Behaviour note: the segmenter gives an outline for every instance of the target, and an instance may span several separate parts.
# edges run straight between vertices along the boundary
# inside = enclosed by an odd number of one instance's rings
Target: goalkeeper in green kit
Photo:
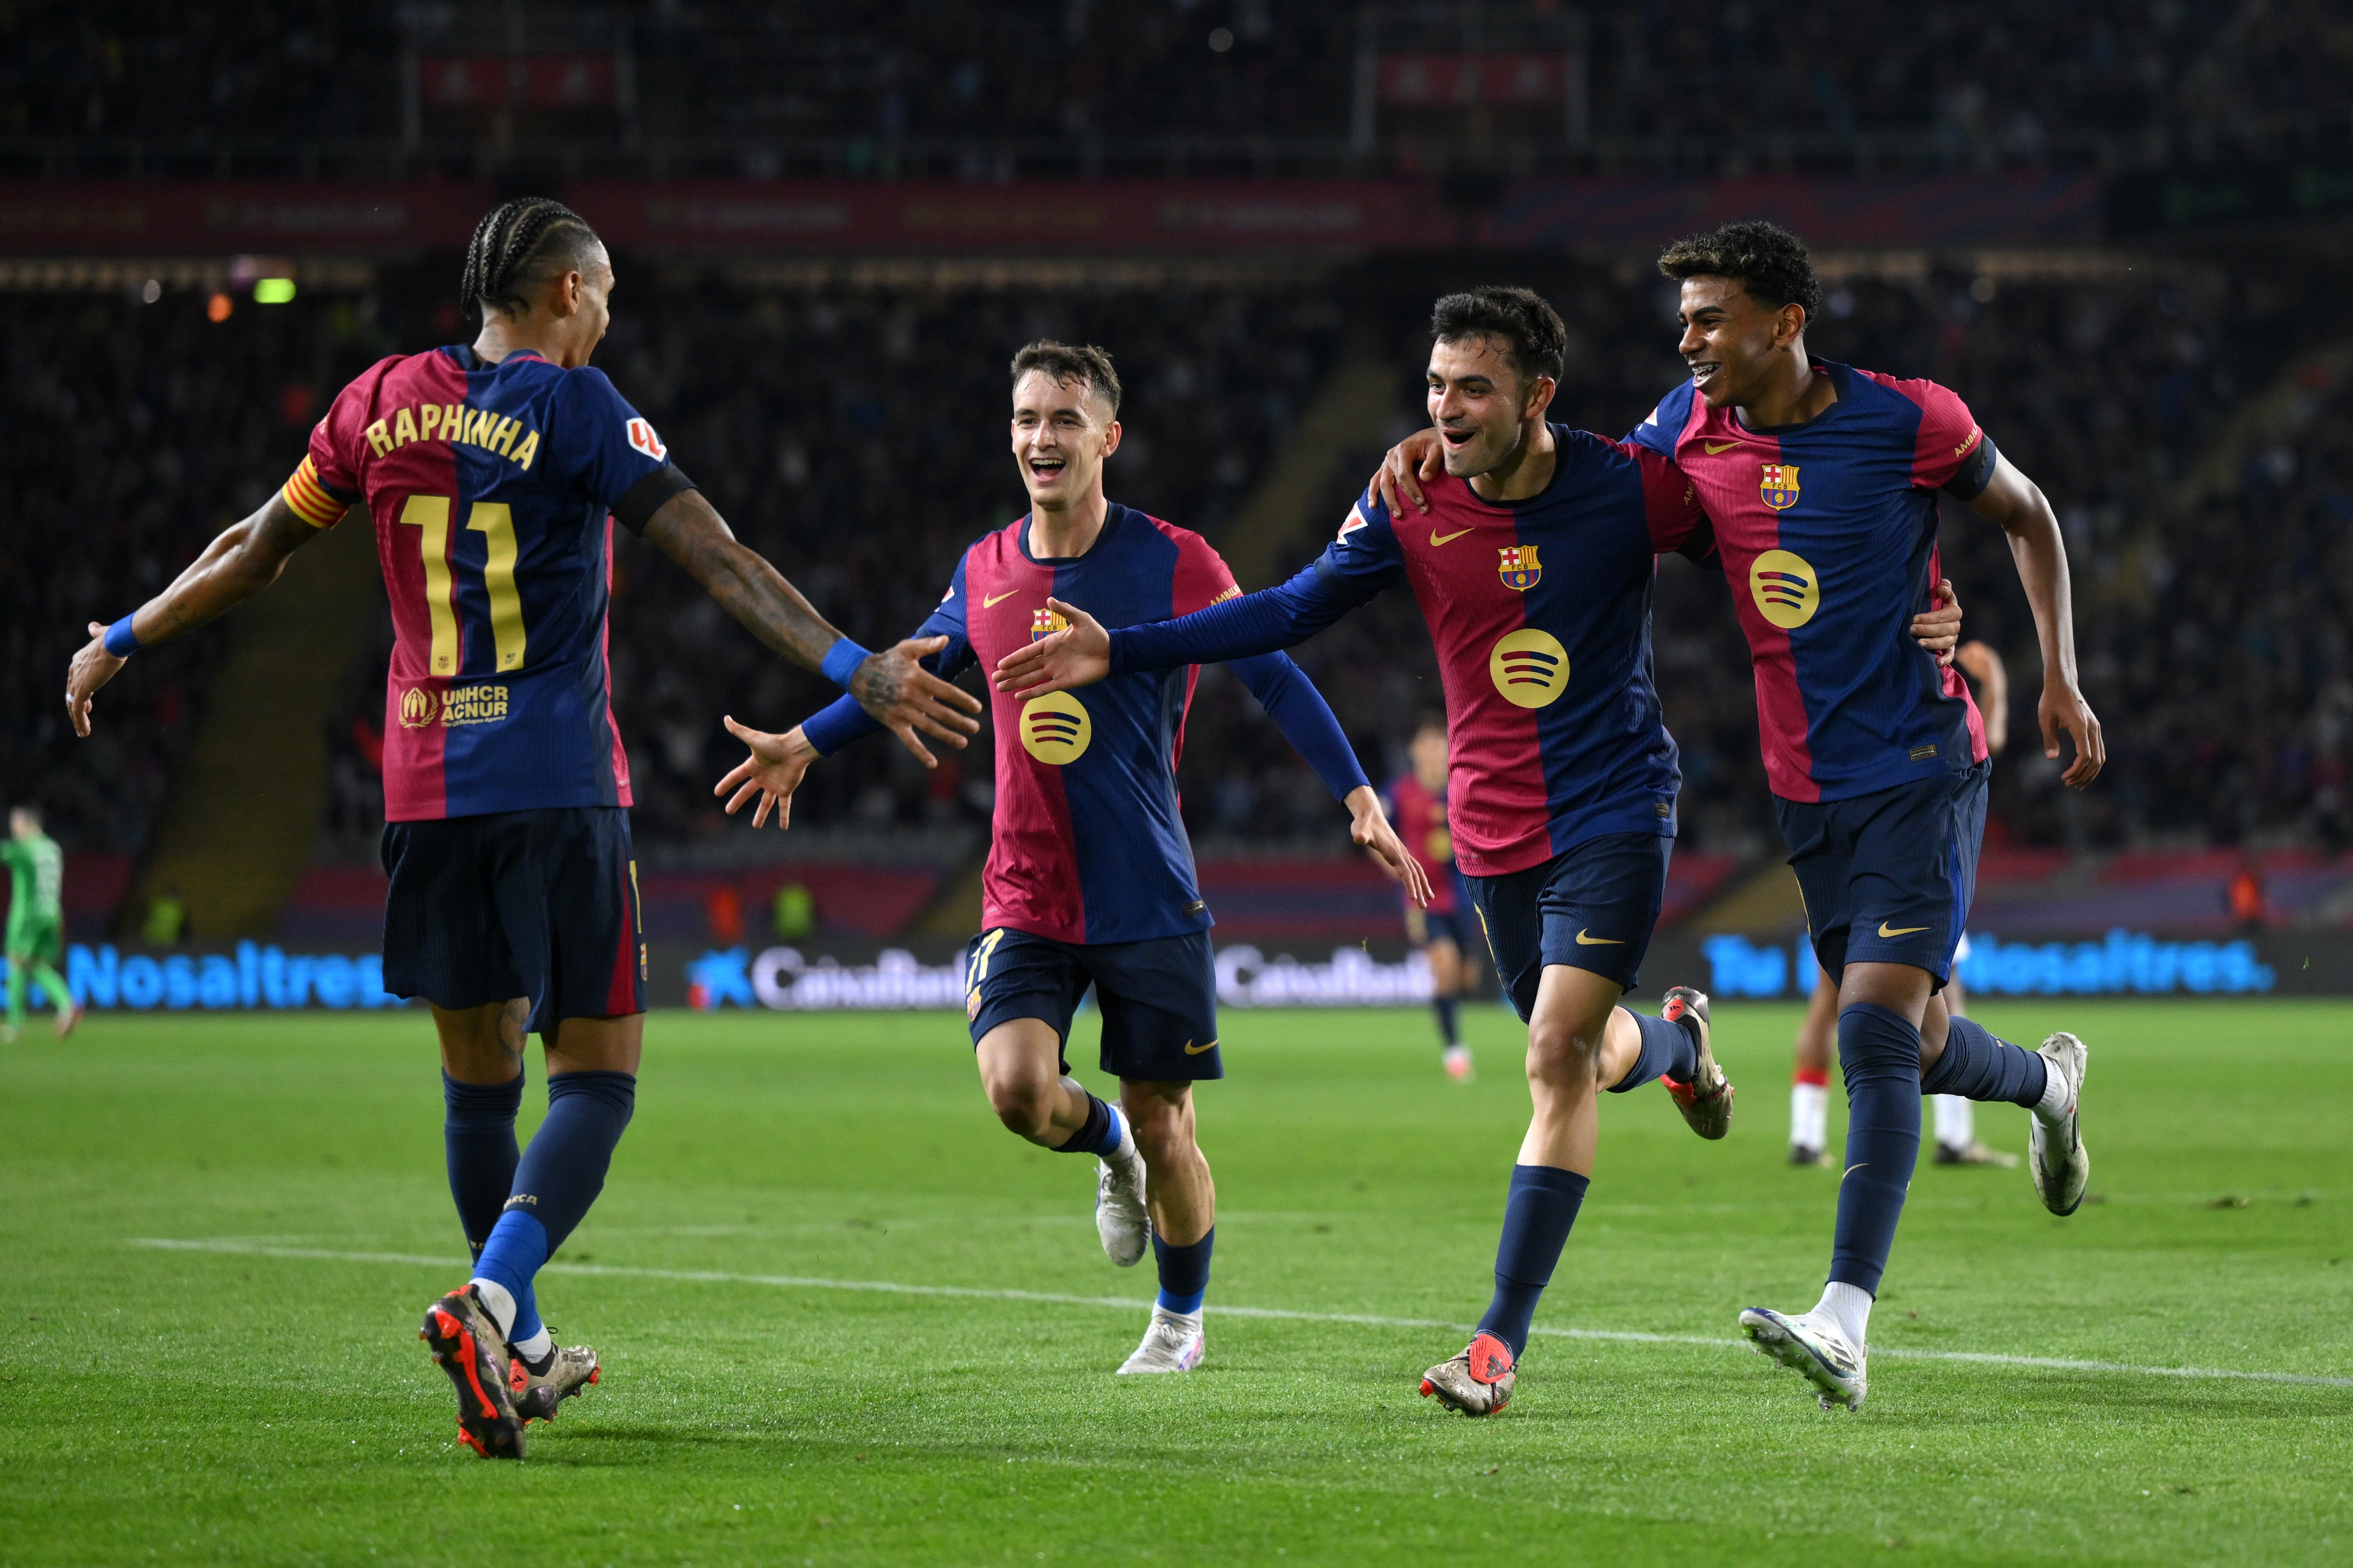
[[[8,962],[6,1021],[0,1043],[14,1043],[25,1016],[28,981],[37,981],[57,1009],[56,1032],[62,1039],[79,1024],[82,1013],[57,966],[63,959],[62,852],[42,831],[38,809],[21,805],[11,810],[9,837],[0,844],[0,858],[12,873],[12,895],[5,929],[5,952]]]

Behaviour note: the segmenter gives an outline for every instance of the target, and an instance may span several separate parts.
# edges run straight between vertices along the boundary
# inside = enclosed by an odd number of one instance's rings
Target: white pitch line
[[[973,1299],[1134,1310],[1149,1309],[1149,1300],[1026,1290],[581,1263],[546,1264],[541,1272],[576,1276],[958,1299]],[[2353,1377],[2230,1369],[2156,1366],[2094,1360],[1888,1347],[1871,1352],[1884,1358],[1973,1363],[2053,1371],[2086,1372],[2199,1380],[2240,1381],[2353,1389]],[[255,1244],[231,1239],[129,1238],[127,1245],[141,1248],[306,1260],[395,1265],[447,1269],[464,1267],[463,1260],[434,1255],[344,1251]],[[1470,1331],[1472,1325],[1439,1320],[1215,1304],[1205,1310],[1223,1317]],[[1530,1331],[1538,1336],[1603,1342],[1748,1349],[1744,1340],[1652,1332],[1536,1326]]]

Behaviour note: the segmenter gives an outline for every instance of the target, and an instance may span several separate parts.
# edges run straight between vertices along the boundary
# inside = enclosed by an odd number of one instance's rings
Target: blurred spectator
[[[2265,928],[2267,910],[2263,878],[2259,861],[2252,854],[2242,859],[2228,886],[2228,900],[2232,926],[2242,934],[2258,934]]]
[[[710,889],[705,900],[706,922],[710,938],[721,946],[731,946],[742,941],[744,926],[744,908],[741,894],[732,883],[720,883]]]
[[[773,903],[772,922],[775,934],[786,942],[806,939],[815,931],[817,921],[816,901],[809,889],[798,881],[787,881],[779,887]]]

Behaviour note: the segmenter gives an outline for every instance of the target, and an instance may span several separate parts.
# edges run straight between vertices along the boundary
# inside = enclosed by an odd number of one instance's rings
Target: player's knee
[[[1602,1029],[1582,1029],[1568,1022],[1539,1018],[1530,1026],[1526,1068],[1532,1082],[1556,1085],[1591,1080],[1595,1076],[1603,1038]]]
[[[984,1079],[984,1087],[993,1110],[1008,1130],[1024,1138],[1035,1138],[1044,1133],[1050,1123],[1056,1095],[1056,1080],[1035,1079],[1027,1075],[1008,1075]]]
[[[1122,1106],[1140,1151],[1148,1167],[1164,1170],[1192,1157],[1194,1142],[1188,1099],[1155,1095],[1124,1095]]]

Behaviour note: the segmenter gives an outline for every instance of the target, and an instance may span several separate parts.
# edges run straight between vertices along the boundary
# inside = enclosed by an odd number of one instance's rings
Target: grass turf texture
[[[548,1317],[604,1355],[606,1381],[533,1435],[525,1465],[490,1465],[452,1446],[451,1394],[412,1336],[425,1303],[463,1273],[444,1180],[429,1027],[422,1016],[96,1017],[62,1047],[37,1029],[1,1059],[0,1562],[268,1561],[796,1562],[2344,1562],[2352,1548],[2353,1389],[1879,1357],[1859,1415],[1820,1413],[1800,1379],[1737,1347],[1537,1338],[1508,1413],[1472,1423],[1414,1396],[1419,1369],[1461,1347],[1457,1331],[1216,1316],[1219,1303],[1472,1322],[1484,1303],[1505,1174],[1527,1110],[1509,1017],[1474,1009],[1479,1082],[1446,1082],[1424,1013],[1228,1014],[1229,1079],[1202,1092],[1201,1133],[1224,1196],[1206,1364],[1188,1377],[1113,1378],[1145,1321],[1138,1310],[554,1272],[542,1279]],[[1921,1167],[1873,1333],[1875,1346],[2353,1376],[2353,1007],[2332,1004],[2112,1004],[1986,1007],[1984,1021],[2023,1040],[2066,1021],[2094,1042],[2087,1123],[2097,1199],[2067,1222],[2042,1214],[2022,1173]],[[603,1200],[557,1262],[1147,1298],[1151,1266],[1118,1272],[1101,1257],[1090,1220],[1093,1163],[1029,1150],[994,1126],[952,1016],[653,1017],[643,1099]],[[1741,1304],[1810,1305],[1825,1259],[1837,1173],[1782,1164],[1790,1008],[1726,1008],[1717,1048],[1744,1093],[1729,1141],[1694,1140],[1657,1088],[1605,1100],[1601,1167],[1538,1324],[1731,1338]],[[452,1258],[447,1267],[134,1248],[133,1237]],[[2022,1151],[2024,1111],[1989,1108],[1980,1135]]]

